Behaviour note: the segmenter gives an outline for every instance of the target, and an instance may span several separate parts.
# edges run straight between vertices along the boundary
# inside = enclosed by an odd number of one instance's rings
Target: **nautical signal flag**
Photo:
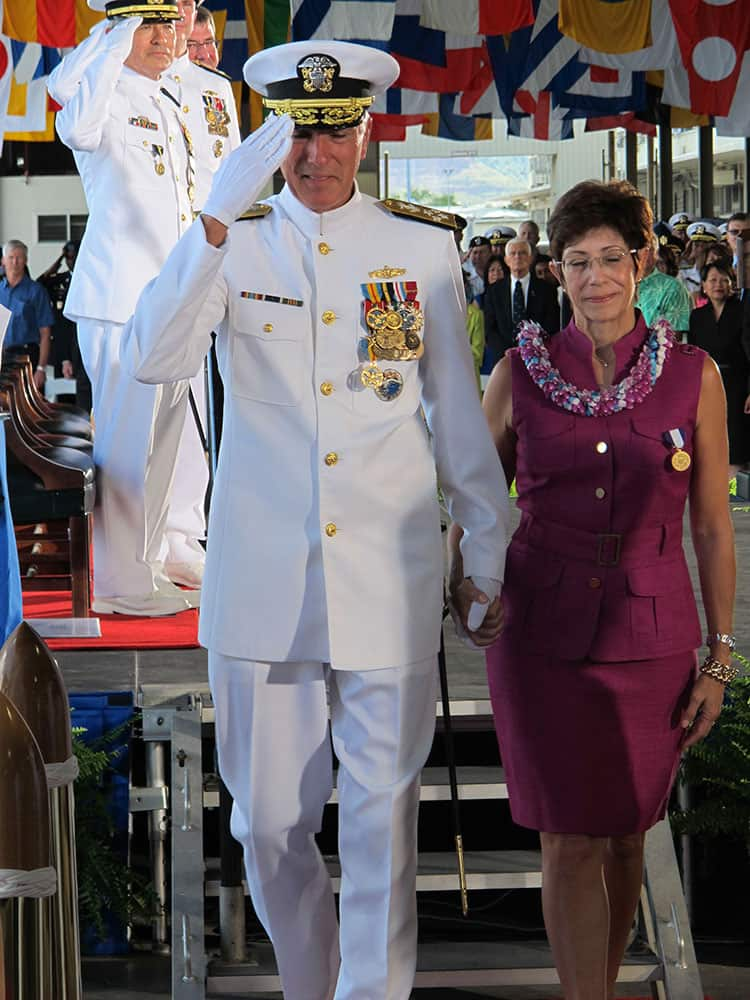
[[[2,33],[13,39],[25,42],[37,42],[45,46],[56,47],[72,47],[88,35],[90,30],[104,15],[89,8],[86,0],[4,0],[3,10]]]
[[[718,4],[715,0],[669,0],[675,29],[683,62],[687,70],[690,92],[689,96],[690,108],[693,112],[723,116],[729,115],[746,50],[750,48],[750,23],[747,0],[724,0]]]
[[[459,34],[497,35],[506,34],[532,24],[534,20],[534,10],[532,0],[505,0],[499,4],[498,0],[463,0],[459,3],[454,0],[422,0],[420,23],[427,27]]]
[[[559,0],[559,28],[562,33],[574,39],[584,46],[608,53],[622,53],[642,49],[650,45],[651,0]]]

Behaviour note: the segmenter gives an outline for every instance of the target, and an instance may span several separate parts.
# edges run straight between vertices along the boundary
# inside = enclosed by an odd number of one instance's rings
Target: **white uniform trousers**
[[[95,429],[94,452],[97,496],[93,522],[94,556],[94,593],[97,598],[147,595],[155,592],[158,580],[164,580],[159,559],[180,434],[185,421],[187,383],[183,381],[156,386],[139,383],[122,368],[120,361],[120,342],[123,325],[78,320],[78,336],[82,360],[91,381]]]
[[[203,563],[205,555],[203,546],[198,541],[206,536],[205,502],[209,479],[207,457],[202,444],[192,409],[188,402],[185,421],[180,438],[173,484],[170,496],[166,525],[166,550],[163,561],[170,562]],[[205,377],[203,372],[189,380],[204,432],[207,433]]]
[[[417,923],[416,902],[417,832],[420,774],[431,746],[435,724],[438,673],[435,658],[396,668],[356,671],[332,670],[322,663],[258,663],[209,652],[209,678],[216,709],[216,737],[221,775],[234,799],[231,830],[244,849],[246,872],[253,904],[273,944],[286,1000],[409,1000],[416,968]],[[338,761],[339,854],[341,863],[340,932],[330,880],[314,839],[332,789],[332,760],[328,726],[327,692],[330,703],[331,734]]]

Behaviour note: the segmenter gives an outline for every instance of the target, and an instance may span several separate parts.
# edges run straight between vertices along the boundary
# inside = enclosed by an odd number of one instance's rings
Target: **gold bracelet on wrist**
[[[737,676],[739,672],[738,668],[731,664],[725,664],[708,655],[700,667],[700,672],[725,685],[731,683]]]

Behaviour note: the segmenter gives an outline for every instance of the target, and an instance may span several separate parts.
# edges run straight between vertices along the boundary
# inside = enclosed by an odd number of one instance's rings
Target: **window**
[[[70,240],[80,241],[86,226],[88,215],[39,215],[37,221],[38,233],[36,242],[62,244]]]
[[[38,217],[38,229],[37,242],[45,242],[64,243],[68,238],[68,219],[66,215],[42,215]]]

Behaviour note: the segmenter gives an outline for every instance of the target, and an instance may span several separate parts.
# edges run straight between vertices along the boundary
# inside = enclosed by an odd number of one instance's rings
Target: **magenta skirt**
[[[694,651],[651,660],[620,662],[569,661],[520,650],[503,635],[486,653],[488,680],[500,752],[507,779],[512,817],[517,824],[544,832],[584,834],[592,836],[621,836],[645,831],[664,817],[679,762],[683,731],[679,725],[680,713],[687,703],[697,665]]]

